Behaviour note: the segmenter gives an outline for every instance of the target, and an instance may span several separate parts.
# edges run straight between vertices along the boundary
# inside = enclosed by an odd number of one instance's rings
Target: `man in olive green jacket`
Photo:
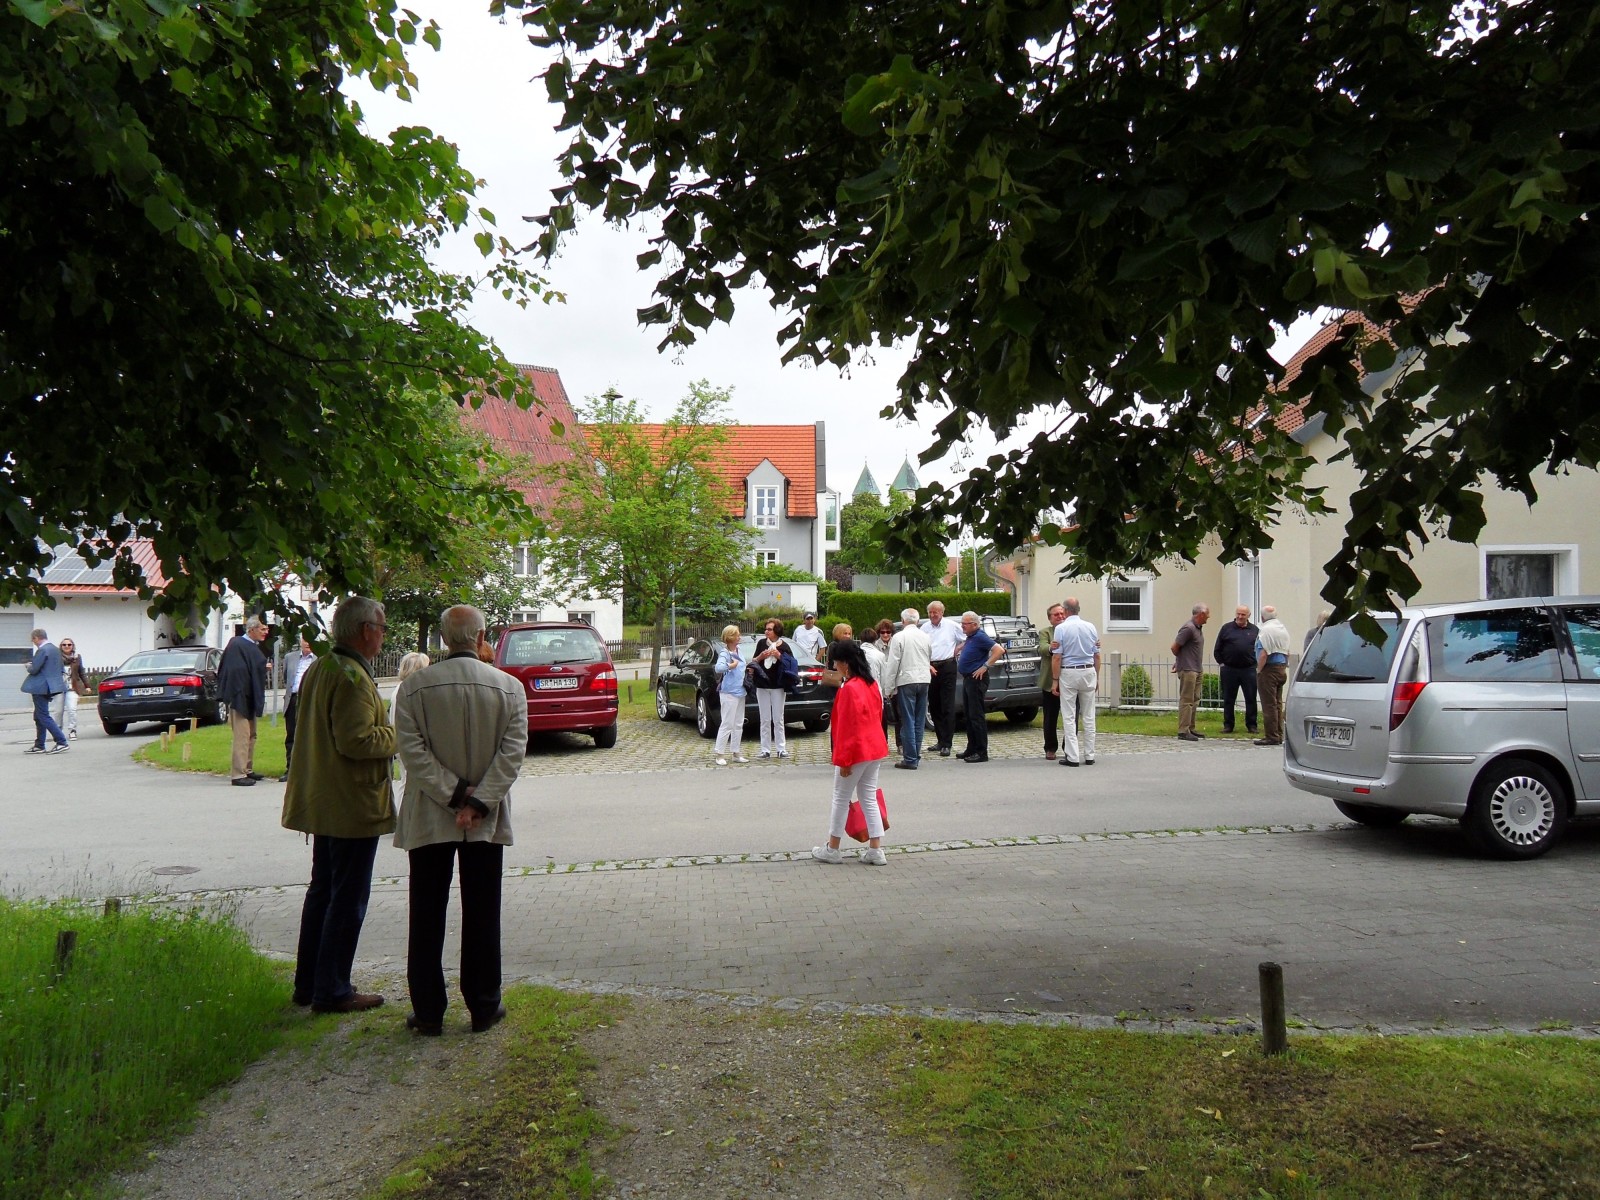
[[[294,1002],[320,1012],[354,1012],[381,1006],[383,996],[355,992],[349,978],[367,906],[378,838],[396,828],[389,767],[396,748],[395,734],[374,681],[371,664],[381,650],[386,630],[384,606],[370,599],[354,595],[339,606],[332,622],[333,652],[308,667],[300,688],[296,744],[282,813],[282,826],[308,834],[312,843],[312,872],[302,912],[294,985]]]

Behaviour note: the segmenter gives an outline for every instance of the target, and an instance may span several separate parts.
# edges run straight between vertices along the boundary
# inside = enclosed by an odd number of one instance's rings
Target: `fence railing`
[[[1098,678],[1097,706],[1177,710],[1179,698],[1179,678],[1173,670],[1175,660],[1170,657],[1135,658],[1113,651],[1102,655],[1102,670]],[[1222,707],[1220,676],[1212,663],[1210,669],[1203,672],[1199,708],[1217,710]],[[1291,656],[1289,671],[1291,678],[1298,664],[1298,657]]]

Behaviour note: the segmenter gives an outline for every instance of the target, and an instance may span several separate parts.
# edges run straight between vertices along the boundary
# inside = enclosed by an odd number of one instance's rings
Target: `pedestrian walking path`
[[[1588,1028],[1600,1023],[1600,987],[1591,953],[1597,914],[1589,883],[1600,838],[1584,831],[1566,852],[1514,873],[1451,849],[1457,831],[1443,824],[1401,843],[1349,825],[1013,838],[893,847],[885,868],[814,863],[807,848],[779,854],[564,864],[507,878],[503,913],[507,978],[590,988],[679,988],[790,1003],[888,1006],[959,1015],[976,1012],[1248,1024],[1259,1011],[1257,965],[1268,959],[1283,964],[1290,1015],[1310,1025],[1335,1028]],[[361,945],[362,978],[404,978],[405,881],[377,883]],[[244,927],[265,950],[292,955],[301,894],[295,887],[232,894]]]

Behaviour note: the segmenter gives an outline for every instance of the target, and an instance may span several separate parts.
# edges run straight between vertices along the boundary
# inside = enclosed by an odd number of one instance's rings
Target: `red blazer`
[[[833,704],[831,721],[833,744],[832,762],[837,766],[848,767],[885,758],[889,752],[882,725],[882,702],[877,683],[865,678],[852,676],[840,687]]]

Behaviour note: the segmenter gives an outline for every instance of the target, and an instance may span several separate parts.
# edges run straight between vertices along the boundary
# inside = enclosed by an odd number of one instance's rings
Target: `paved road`
[[[1451,823],[1435,822],[1382,833],[1342,825],[1331,807],[1286,788],[1271,754],[1241,744],[1109,739],[1097,767],[1066,770],[1037,758],[1036,733],[995,729],[995,761],[980,767],[934,759],[916,773],[885,771],[893,826],[889,867],[822,866],[808,860],[827,811],[824,739],[797,737],[795,762],[716,770],[690,730],[644,722],[606,753],[569,738],[541,743],[517,797],[518,841],[506,890],[506,967],[512,977],[602,985],[659,985],[793,999],[963,1009],[1214,1019],[1247,1018],[1257,1010],[1256,963],[1283,962],[1291,1013],[1313,1025],[1499,1027],[1600,1024],[1594,869],[1600,857],[1600,830],[1580,827],[1563,847],[1531,865],[1477,859]],[[25,719],[0,715],[0,753],[15,753],[0,803],[0,879],[7,891],[225,889],[260,946],[290,952],[308,857],[299,838],[276,827],[282,788],[232,789],[220,781],[163,775],[127,762],[131,741],[88,732],[68,755],[27,758]],[[363,944],[363,972],[399,978],[404,955],[403,855],[385,846]],[[188,876],[151,876],[151,867],[197,866]]]

